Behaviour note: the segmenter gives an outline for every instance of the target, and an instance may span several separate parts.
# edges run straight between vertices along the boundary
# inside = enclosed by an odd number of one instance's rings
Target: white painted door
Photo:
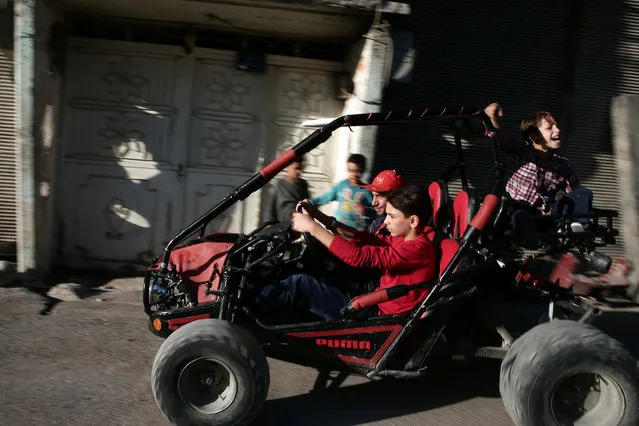
[[[303,128],[301,124],[305,119],[340,116],[343,104],[334,97],[335,90],[334,75],[342,68],[341,64],[322,61],[272,56],[267,57],[268,70],[266,75],[245,73],[234,69],[234,53],[208,50],[194,51],[194,88],[192,100],[191,129],[189,141],[188,178],[186,213],[186,222],[197,218],[233,189],[275,158],[310,134],[314,129]],[[267,201],[273,184],[282,177],[283,173],[267,187],[232,208],[211,224],[207,231],[249,232],[259,224],[260,210]],[[325,192],[331,185],[337,148],[336,140],[331,139],[306,156],[304,176],[313,195]]]
[[[264,75],[242,72],[235,69],[234,63],[235,53],[228,51],[196,50],[192,58],[192,90],[190,104],[189,136],[187,142],[188,155],[186,167],[188,175],[185,196],[185,225],[200,216],[223,198],[226,194],[246,180],[259,169],[258,158],[260,147],[263,143],[263,113],[268,89]],[[246,202],[240,202],[225,212],[208,226],[207,232],[240,232],[248,230]]]
[[[62,148],[58,208],[60,244],[65,264],[76,267],[108,266],[113,262],[137,262],[147,260],[181,224],[184,204],[180,199],[185,183],[180,177],[179,165],[184,163],[184,145],[188,124],[188,110],[182,107],[190,92],[190,70],[186,59],[179,48],[139,44],[75,39],[68,49],[67,70],[62,128]]]
[[[271,57],[267,74],[243,73],[234,68],[234,52],[198,50],[188,57],[177,47],[95,40],[74,39],[69,48],[62,141],[59,211],[61,263],[78,267],[120,267],[124,264],[141,265],[157,254],[175,233],[207,210],[277,155],[311,131],[299,127],[303,119],[340,115],[342,104],[334,99],[333,74],[341,65],[324,62]],[[260,192],[235,206],[211,224],[207,231],[247,232],[257,226],[260,206]],[[331,182],[336,146],[325,145],[308,156],[306,176],[314,193],[324,192]]]

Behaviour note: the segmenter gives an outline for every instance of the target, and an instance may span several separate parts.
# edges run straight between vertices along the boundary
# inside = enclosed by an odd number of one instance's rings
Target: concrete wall
[[[353,48],[352,56],[346,62],[347,69],[353,73],[353,95],[346,101],[342,115],[379,112],[381,108],[386,72],[389,65],[388,61],[391,54],[392,42],[388,29],[384,26],[373,26]],[[335,170],[334,181],[338,181],[346,178],[346,169],[345,164],[349,153],[359,153],[367,157],[367,168],[361,179],[365,182],[369,182],[376,176],[372,172],[375,157],[377,133],[377,126],[369,126],[367,127],[355,127],[347,131],[341,130],[339,134],[339,151]]]
[[[639,174],[639,120],[639,95],[622,95],[614,98],[611,107],[612,132],[616,163],[619,170],[620,193],[624,194],[622,201],[623,218],[620,231],[625,237],[626,257],[633,263],[634,269],[631,276],[634,286],[632,292],[636,300],[639,301]]]
[[[58,141],[58,130],[57,121],[61,88],[61,55],[64,51],[63,39],[57,35],[62,28],[62,15],[49,1],[38,0],[36,10],[35,69],[34,112],[35,185],[36,267],[39,272],[46,273],[50,268],[57,234],[54,224],[54,194],[56,170],[55,171]]]

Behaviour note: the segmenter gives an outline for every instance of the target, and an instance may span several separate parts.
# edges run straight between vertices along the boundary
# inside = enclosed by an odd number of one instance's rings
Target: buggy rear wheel
[[[259,412],[267,395],[270,380],[268,364],[265,355],[256,340],[246,331],[228,322],[214,319],[204,319],[187,324],[171,334],[163,343],[157,353],[153,364],[151,382],[156,403],[163,413],[173,424],[205,426],[244,425],[249,424]]]
[[[608,425],[639,425],[639,380],[636,361],[619,342],[595,327],[572,321],[554,320],[534,327],[515,341],[502,363],[500,378],[500,390],[506,410],[515,423],[522,426],[543,425],[566,425],[583,426]]]

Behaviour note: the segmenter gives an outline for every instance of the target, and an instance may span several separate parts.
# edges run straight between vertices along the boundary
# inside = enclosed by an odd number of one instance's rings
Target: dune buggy
[[[342,116],[311,134],[232,192],[170,241],[161,256],[150,266],[145,281],[143,300],[151,331],[165,338],[152,365],[152,388],[158,406],[170,421],[179,425],[228,425],[249,424],[256,418],[266,398],[270,379],[266,356],[318,368],[321,377],[332,371],[361,374],[370,377],[416,378],[451,361],[485,357],[501,359],[500,389],[507,412],[518,425],[638,425],[639,421],[636,335],[639,307],[624,296],[628,283],[628,265],[596,251],[597,247],[615,242],[614,211],[594,210],[590,216],[593,226],[583,232],[573,232],[569,225],[572,218],[538,218],[542,223],[536,252],[523,250],[509,229],[506,214],[509,201],[504,195],[505,177],[494,140],[492,146],[496,172],[495,184],[480,203],[478,191],[469,187],[463,165],[461,138],[485,137],[491,124],[481,109],[455,108],[430,108],[419,110]],[[342,319],[325,321],[307,312],[261,312],[255,298],[262,286],[304,270],[338,286],[355,286],[364,274],[340,263],[309,235],[294,235],[286,224],[266,223],[247,235],[224,233],[207,234],[206,227],[216,216],[261,188],[299,155],[303,155],[327,140],[332,132],[343,126],[440,123],[454,133],[462,191],[450,198],[446,182],[438,180],[428,186],[434,208],[430,225],[436,233],[440,272],[436,281],[422,284],[431,291],[410,313],[361,319],[358,314],[363,309],[406,294],[412,287],[399,285],[391,290],[363,292],[344,307]]]

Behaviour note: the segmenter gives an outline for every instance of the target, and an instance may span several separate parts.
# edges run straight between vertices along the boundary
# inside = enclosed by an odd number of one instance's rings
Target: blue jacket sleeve
[[[319,196],[310,199],[311,204],[321,206],[337,200],[337,196],[339,188],[343,185],[341,181],[333,186],[330,190],[323,194]]]

